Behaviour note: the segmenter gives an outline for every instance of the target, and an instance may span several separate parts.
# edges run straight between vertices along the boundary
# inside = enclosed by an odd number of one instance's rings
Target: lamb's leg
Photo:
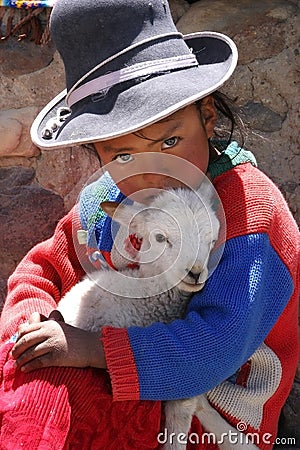
[[[185,450],[188,439],[188,433],[190,429],[192,417],[196,407],[196,401],[194,397],[189,399],[167,401],[165,404],[165,415],[166,419],[165,426],[165,430],[163,434],[164,440],[159,443],[164,443],[163,450]]]
[[[208,434],[211,441],[217,443],[220,450],[241,450],[245,449],[250,450],[259,450],[257,446],[253,444],[240,432],[229,424],[209,403],[205,395],[202,395],[197,397],[196,415]]]

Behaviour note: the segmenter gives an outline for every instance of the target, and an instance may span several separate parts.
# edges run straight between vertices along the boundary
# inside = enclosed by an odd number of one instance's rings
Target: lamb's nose
[[[197,283],[202,272],[202,267],[201,269],[197,267],[198,268],[192,268],[192,269],[188,271],[188,276],[194,280],[195,284]]]
[[[199,278],[200,274],[201,273],[197,273],[190,271],[189,270],[188,275],[189,277],[193,279],[194,279],[195,283],[196,284]]]

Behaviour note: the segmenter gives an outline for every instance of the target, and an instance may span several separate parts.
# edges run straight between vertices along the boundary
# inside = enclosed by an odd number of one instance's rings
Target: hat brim
[[[185,41],[195,54],[199,62],[199,66],[189,68],[163,74],[126,86],[117,85],[110,89],[106,96],[92,102],[90,98],[83,100],[75,107],[58,132],[53,134],[52,139],[45,139],[42,132],[50,119],[56,116],[57,110],[62,107],[67,107],[65,101],[67,92],[65,90],[55,97],[39,114],[34,121],[31,128],[31,137],[33,142],[42,149],[51,149],[88,143],[116,138],[139,130],[156,122],[208,95],[220,88],[232,74],[237,64],[238,54],[234,43],[228,36],[215,32],[200,32],[183,36]]]

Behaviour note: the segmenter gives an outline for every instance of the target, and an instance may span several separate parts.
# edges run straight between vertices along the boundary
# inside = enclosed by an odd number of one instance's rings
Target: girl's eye
[[[177,136],[176,136],[169,138],[164,141],[162,145],[162,149],[170,148],[174,146],[178,143],[179,139]]]
[[[118,155],[113,159],[119,162],[120,163],[126,163],[131,161],[135,158],[132,157],[134,156],[130,154],[122,154]]]

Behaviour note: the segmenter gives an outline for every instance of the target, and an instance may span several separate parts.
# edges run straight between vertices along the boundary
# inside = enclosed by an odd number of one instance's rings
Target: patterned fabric
[[[0,349],[0,381],[1,385],[0,404],[0,450],[98,450],[102,449],[113,450],[148,450],[157,448],[157,434],[160,428],[161,412],[161,406],[159,402],[145,402],[138,401],[114,402],[111,393],[111,388],[107,372],[103,370],[91,369],[61,368],[49,368],[35,371],[29,374],[17,373],[9,356],[12,344],[7,344]]]
[[[257,163],[255,157],[251,152],[244,149],[240,148],[237,142],[232,142],[226,149],[226,150],[221,153],[220,157],[211,164],[208,169],[210,174],[211,180],[218,176],[239,165],[248,162],[252,164],[253,166],[257,167]]]
[[[101,178],[101,183],[95,182],[90,185],[82,192],[79,205],[80,219],[83,229],[88,230],[87,245],[91,248],[98,248],[98,242],[101,242],[101,249],[105,251],[110,251],[112,247],[113,241],[111,234],[111,229],[112,223],[111,218],[107,216],[99,206],[101,201],[117,201],[121,202],[125,197],[114,183],[107,171]]]
[[[10,7],[15,8],[29,9],[31,8],[52,7],[54,6],[55,0],[25,0],[0,0],[0,6]]]

